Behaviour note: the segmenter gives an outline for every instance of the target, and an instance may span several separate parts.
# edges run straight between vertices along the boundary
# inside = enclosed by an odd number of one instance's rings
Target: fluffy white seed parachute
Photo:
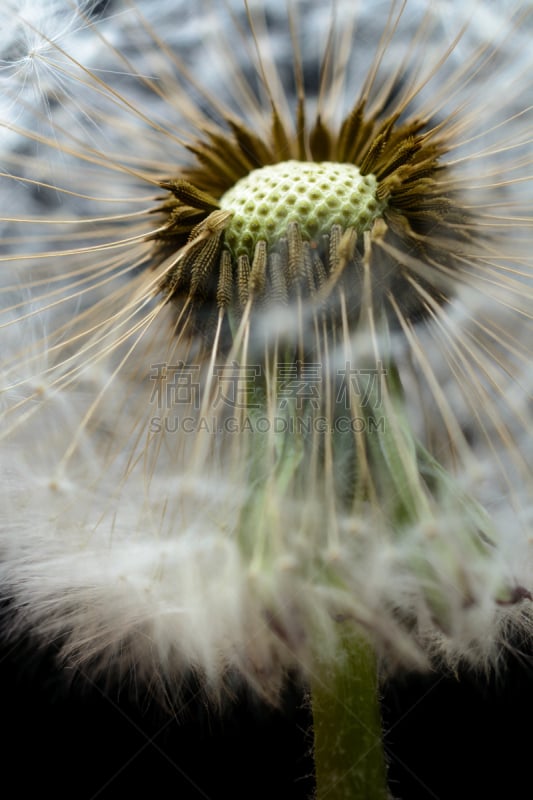
[[[533,588],[528,464],[532,223],[531,90],[533,15],[522,3],[435,3],[419,0],[326,6],[314,0],[260,4],[155,2],[101,4],[10,0],[1,6],[0,340],[0,575],[5,608],[4,635],[27,636],[56,649],[59,662],[86,673],[174,687],[193,670],[215,696],[238,678],[274,700],[288,671],[309,672],[315,652],[334,654],[340,625],[351,619],[367,633],[388,669],[399,663],[422,666],[436,659],[494,665],[516,631],[531,634],[530,592]],[[359,96],[377,110],[386,95],[400,122],[414,117],[446,132],[445,193],[471,213],[450,265],[448,236],[430,229],[431,259],[376,237],[372,245],[404,275],[424,313],[406,314],[403,299],[386,290],[387,325],[372,317],[373,297],[383,276],[367,270],[358,326],[340,303],[337,335],[322,337],[320,317],[301,301],[280,303],[247,321],[247,293],[241,318],[230,321],[234,347],[223,347],[221,322],[208,340],[188,301],[172,304],[161,288],[187,254],[154,259],[154,240],[161,232],[161,182],[196,167],[199,142],[211,132],[229,137],[241,123],[267,144],[272,138],[272,114],[287,134],[287,162],[301,133],[298,107],[335,132]],[[292,409],[303,396],[313,423],[336,427],[313,431],[309,452],[285,452]],[[302,340],[302,330],[312,338],[302,372],[284,374],[283,347]],[[393,364],[403,386],[401,410],[390,386],[368,364]],[[359,445],[370,424],[377,430],[372,480],[360,478],[369,454]],[[374,377],[372,416],[361,398]],[[426,474],[417,475],[415,449],[423,453]],[[259,411],[252,391],[264,376]],[[351,400],[340,390],[349,378]]]

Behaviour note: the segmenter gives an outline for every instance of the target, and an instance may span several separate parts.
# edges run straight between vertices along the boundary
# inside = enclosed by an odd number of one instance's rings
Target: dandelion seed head
[[[531,250],[528,70],[530,50],[522,46],[516,60],[505,39],[522,42],[532,16],[508,17],[501,7],[461,33],[463,18],[409,1],[404,8],[383,3],[383,15],[344,2],[328,21],[320,4],[299,3],[265,17],[261,3],[215,11],[222,25],[187,9],[187,42],[179,40],[174,5],[142,2],[97,24],[72,4],[62,26],[55,17],[30,20],[19,2],[17,24],[34,43],[9,58],[10,97],[22,96],[24,116],[5,118],[2,231],[2,490],[1,577],[14,614],[5,625],[13,637],[32,630],[43,643],[54,641],[61,664],[123,682],[133,670],[140,681],[176,689],[192,670],[215,698],[242,680],[274,702],[289,671],[310,674],[318,651],[335,658],[342,625],[355,625],[369,637],[387,669],[463,660],[482,666],[495,663],[513,628],[530,631],[531,550],[528,458],[527,352]],[[28,65],[38,57],[49,66],[51,83],[33,108],[28,92],[44,88]],[[500,87],[498,108],[486,102],[493,87]]]

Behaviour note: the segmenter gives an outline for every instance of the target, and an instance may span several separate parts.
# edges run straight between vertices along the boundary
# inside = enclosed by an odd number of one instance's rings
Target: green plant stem
[[[383,748],[375,655],[371,648],[361,635],[350,626],[350,630],[343,634],[342,647],[338,659],[321,662],[317,665],[311,684],[311,697],[314,727],[314,750],[316,777],[316,800],[388,800],[385,758]],[[350,623],[339,623],[346,626]]]

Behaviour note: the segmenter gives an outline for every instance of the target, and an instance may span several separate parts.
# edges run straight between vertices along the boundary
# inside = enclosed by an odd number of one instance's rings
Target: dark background
[[[43,797],[109,800],[121,798],[205,798],[310,798],[313,789],[310,728],[311,718],[302,688],[288,686],[281,710],[267,708],[243,693],[228,704],[222,715],[207,707],[192,680],[180,703],[179,719],[140,693],[135,699],[127,691],[84,684],[59,671],[52,652],[36,653],[28,642],[4,647],[0,667],[3,785],[13,787],[2,795],[10,798]],[[430,798],[445,800],[530,797],[531,721],[533,717],[533,660],[525,655],[511,658],[498,678],[482,679],[462,670],[456,675],[438,674],[397,677],[384,687],[383,708],[391,790],[399,800]]]

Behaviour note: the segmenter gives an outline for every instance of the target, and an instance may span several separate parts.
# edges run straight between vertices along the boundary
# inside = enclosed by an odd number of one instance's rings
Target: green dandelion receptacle
[[[335,224],[343,229],[354,228],[359,234],[368,229],[385,208],[385,203],[378,201],[376,194],[377,182],[373,175],[362,176],[356,165],[329,162],[303,162],[292,160],[252,171],[220,198],[220,207],[233,214],[225,232],[225,244],[234,256],[253,255],[257,243],[264,240],[268,247],[274,247],[286,234],[290,223],[298,223],[303,240],[316,242],[320,237],[329,233]]]

